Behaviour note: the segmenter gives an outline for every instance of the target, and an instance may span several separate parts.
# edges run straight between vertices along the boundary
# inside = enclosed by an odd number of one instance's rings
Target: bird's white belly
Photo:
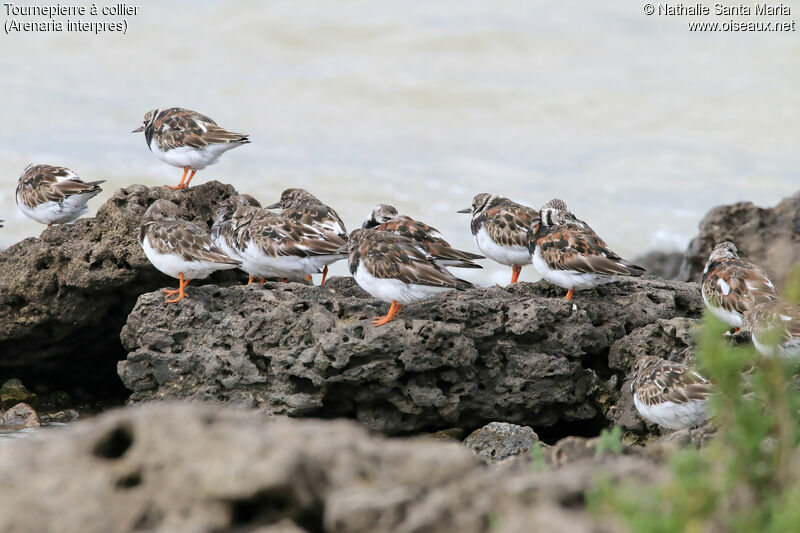
[[[299,277],[304,277],[308,274],[317,274],[321,270],[307,257],[285,256],[273,257],[265,253],[256,245],[251,242],[238,253],[243,263],[242,268],[249,274],[259,277],[278,277],[282,278]]]
[[[156,269],[169,276],[176,278],[182,273],[186,279],[205,279],[212,273],[217,270],[236,268],[238,266],[205,261],[188,261],[176,254],[163,254],[157,251],[150,245],[149,238],[146,237],[142,244],[143,251],[148,259]]]
[[[336,255],[327,255],[310,257],[309,259],[312,265],[314,265],[319,271],[326,266],[343,259],[347,258],[347,254],[340,254]]]
[[[40,204],[32,208],[26,206],[17,199],[18,207],[23,214],[35,221],[44,224],[58,224],[71,223],[84,214],[88,212],[87,201],[95,195],[84,194],[86,195],[74,195],[66,198],[62,203],[51,201]]]
[[[707,400],[695,400],[681,404],[677,404],[673,402],[665,402],[655,405],[647,405],[640,401],[638,395],[634,393],[634,403],[639,413],[647,420],[651,422],[670,429],[678,429],[697,426],[701,424],[710,417],[707,409]]]
[[[499,263],[510,266],[518,265],[519,266],[530,264],[530,254],[527,247],[519,246],[503,246],[496,243],[491,239],[485,228],[481,228],[475,236],[478,248],[484,255]]]
[[[157,141],[153,139],[150,144],[151,150],[156,154],[158,158],[170,165],[181,168],[188,167],[193,170],[201,170],[215,163],[223,153],[239,145],[238,143],[216,144],[209,145],[203,148],[181,147],[174,148],[163,152],[158,145]]]
[[[614,281],[615,277],[589,273],[582,273],[573,271],[552,269],[541,256],[540,248],[536,246],[532,259],[533,264],[535,268],[544,279],[551,283],[566,289],[572,289],[579,290],[591,288],[606,283]]]
[[[436,295],[437,294],[450,289],[442,287],[432,287],[423,285],[407,284],[395,279],[387,278],[378,278],[370,274],[361,263],[354,274],[354,278],[361,288],[374,297],[387,302],[396,301],[401,304],[410,304]]]
[[[719,307],[712,306],[704,292],[703,295],[703,300],[708,310],[718,319],[732,327],[741,328],[743,325],[743,316],[737,312],[729,311]]]

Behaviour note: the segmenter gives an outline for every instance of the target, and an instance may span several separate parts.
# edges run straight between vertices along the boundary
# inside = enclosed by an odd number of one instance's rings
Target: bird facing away
[[[169,187],[176,189],[186,189],[197,171],[217,162],[220,156],[227,151],[250,142],[247,135],[230,132],[221,127],[212,119],[197,112],[182,108],[174,107],[166,109],[154,109],[144,114],[143,125],[131,133],[144,132],[146,144],[158,158],[170,165],[185,169],[179,185]],[[188,179],[186,177],[189,170],[193,171]]]
[[[362,229],[376,229],[382,231],[387,231],[413,240],[419,250],[442,266],[464,268],[483,268],[473,261],[484,258],[484,256],[452,248],[437,229],[407,216],[400,216],[393,206],[385,204],[378,204],[371,211],[369,217],[362,223]]]
[[[610,250],[604,241],[584,222],[577,219],[570,212],[546,205],[534,220],[529,231],[529,248],[534,266],[544,279],[567,290],[566,300],[571,300],[574,290],[592,288],[598,285],[615,281],[618,276],[640,276],[646,273],[644,269],[625,260]]]
[[[293,221],[313,227],[323,234],[334,245],[338,243],[337,248],[341,248],[346,243],[347,233],[344,223],[334,209],[322,202],[305,189],[297,188],[291,188],[283,191],[279,201],[268,206],[267,209],[274,209],[281,208],[283,215]],[[328,272],[328,265],[346,257],[345,255],[326,255],[317,256],[314,260],[322,270],[322,279],[320,285],[324,285]],[[311,274],[308,274],[306,280],[311,282]]]
[[[161,272],[179,280],[179,288],[174,290],[162,289],[167,297],[166,303],[174,303],[181,300],[186,296],[185,289],[192,279],[204,279],[217,270],[233,269],[239,267],[241,263],[227,255],[214,244],[206,231],[193,223],[177,218],[178,207],[166,200],[160,199],[153,203],[146,211],[140,226],[139,240],[143,250],[149,261]],[[176,294],[178,298],[168,299]]]
[[[738,329],[742,327],[744,314],[758,303],[771,301],[779,298],[774,286],[764,271],[757,266],[739,258],[736,246],[732,242],[726,241],[715,246],[705,266],[702,281],[702,295],[706,306],[712,314],[725,323]]]
[[[373,324],[379,326],[387,323],[396,317],[402,306],[431,297],[443,291],[452,289],[465,290],[472,287],[472,283],[455,277],[451,273],[419,251],[412,240],[389,232],[377,230],[357,229],[350,233],[347,245],[349,270],[360,287],[374,297],[392,303],[386,317],[374,319]]]
[[[489,258],[499,263],[512,267],[512,284],[517,282],[523,266],[531,263],[528,247],[527,233],[533,219],[539,215],[535,209],[519,204],[501,196],[484,193],[475,196],[471,207],[457,211],[461,213],[471,213],[471,231],[476,240],[479,250]]]
[[[648,421],[670,429],[678,429],[700,425],[709,418],[708,407],[708,398],[712,391],[712,386],[703,376],[684,365],[669,362],[655,356],[642,356],[636,360],[632,377],[631,386],[635,406],[640,415]]]
[[[792,305],[781,299],[776,299],[757,303],[744,314],[743,327],[750,332],[753,343],[759,353],[766,357],[780,356],[790,358],[800,357],[800,307]]]
[[[237,208],[232,217],[233,236],[232,245],[237,256],[242,262],[242,268],[252,276],[264,278],[277,277],[286,281],[290,278],[305,277],[309,274],[320,273],[320,265],[331,260],[331,255],[341,259],[346,255],[339,250],[346,242],[336,236],[333,238],[311,226],[297,222],[281,214],[270,212],[258,207],[244,206]]]
[[[74,172],[64,167],[38,164],[40,165],[28,165],[20,176],[16,190],[16,202],[21,212],[29,218],[46,225],[71,223],[88,211],[88,201],[103,190],[98,186],[105,181],[83,182]]]
[[[213,222],[210,233],[211,239],[224,253],[232,258],[240,261],[242,260],[235,248],[235,241],[233,221],[232,220],[234,212],[240,207],[246,206],[261,207],[260,203],[256,199],[249,195],[245,194],[234,195],[218,203],[213,215]],[[249,279],[248,284],[254,283],[254,274],[244,271],[249,274]],[[260,283],[262,284],[267,280],[262,277]],[[243,266],[239,267],[244,270]]]

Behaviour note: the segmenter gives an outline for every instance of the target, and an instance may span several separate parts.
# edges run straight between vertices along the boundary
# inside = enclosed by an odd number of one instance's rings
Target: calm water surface
[[[218,178],[270,204],[286,186],[302,186],[336,208],[350,228],[358,226],[374,203],[386,202],[439,228],[455,246],[476,251],[467,216],[455,214],[478,192],[491,191],[537,206],[554,196],[561,196],[621,254],[630,257],[653,248],[676,249],[685,246],[705,211],[716,205],[745,199],[769,206],[799,189],[799,33],[689,33],[684,18],[644,16],[641,1],[454,1],[427,2],[298,0],[289,2],[203,1],[143,2],[126,35],[48,34],[0,35],[0,93],[3,97],[0,137],[0,218],[7,219],[0,233],[0,248],[41,232],[42,227],[18,214],[14,201],[15,183],[26,163],[39,162],[67,165],[87,180],[106,179],[105,191],[92,203],[95,209],[117,188],[135,183],[154,185],[178,182],[181,171],[160,162],[148,151],[142,135],[130,135],[148,109],[178,105],[205,112],[229,129],[251,134],[253,143],[225,155],[219,164],[197,174],[196,182]],[[459,275],[480,283],[507,282],[510,271],[487,261],[483,271],[460,271]],[[535,279],[532,267],[527,267],[521,279]],[[800,2],[785,2],[800,17]],[[333,273],[347,272],[340,262]]]

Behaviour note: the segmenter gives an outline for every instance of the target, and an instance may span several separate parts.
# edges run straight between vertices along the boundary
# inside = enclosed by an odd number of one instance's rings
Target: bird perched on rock
[[[144,132],[146,144],[158,158],[170,165],[185,169],[179,185],[169,187],[176,189],[186,189],[197,171],[217,162],[220,156],[227,151],[250,142],[247,135],[228,131],[221,127],[212,119],[197,112],[182,108],[173,107],[166,109],[156,109],[149,111],[144,115],[143,126],[132,131],[132,133]],[[188,181],[186,177],[190,169],[192,171]]]
[[[213,224],[211,228],[210,235],[213,242],[227,255],[234,259],[241,261],[242,259],[236,249],[233,221],[232,220],[234,212],[240,207],[246,206],[257,207],[261,207],[260,203],[250,195],[243,194],[241,195],[234,195],[220,202],[214,211],[213,218]],[[248,285],[254,282],[254,274],[244,271],[249,274],[249,278]],[[260,283],[264,284],[265,278],[262,278]]]
[[[424,223],[407,216],[400,216],[395,207],[385,204],[378,204],[372,209],[368,218],[362,224],[362,229],[373,229],[390,232],[413,240],[419,250],[442,266],[464,268],[483,268],[473,261],[485,258],[480,255],[455,249],[446,241],[438,230]]]
[[[529,249],[533,265],[545,280],[568,290],[566,298],[571,301],[574,290],[582,290],[615,281],[618,276],[642,276],[646,270],[627,261],[609,249],[604,241],[584,222],[577,219],[568,210],[559,208],[563,205],[551,202],[543,207],[538,217],[534,218],[528,235]]]
[[[391,302],[391,306],[386,316],[372,321],[375,326],[383,325],[394,319],[402,306],[431,297],[443,291],[454,289],[463,290],[473,287],[471,283],[455,277],[443,267],[427,257],[416,246],[413,240],[386,231],[358,229],[350,233],[347,245],[349,270],[360,287],[373,296],[386,302]]]
[[[712,314],[725,323],[738,329],[742,327],[744,314],[758,303],[771,301],[779,298],[774,286],[764,271],[757,266],[739,258],[736,247],[732,242],[726,241],[715,246],[705,266],[702,281],[702,295],[706,306]]]
[[[776,299],[757,303],[744,314],[743,327],[750,332],[753,343],[760,354],[769,357],[776,355],[793,358],[800,357],[800,307],[792,305],[781,299]]]
[[[512,267],[512,284],[517,282],[523,266],[531,263],[527,242],[527,233],[533,219],[539,215],[535,209],[514,202],[507,198],[482,192],[474,197],[471,208],[461,209],[458,213],[472,213],[471,230],[476,240],[479,250],[489,258],[499,263]]]
[[[16,202],[21,212],[37,222],[49,225],[71,223],[88,211],[88,201],[103,190],[98,186],[105,181],[84,182],[72,171],[63,166],[41,165],[28,165],[19,179],[16,191]]]
[[[233,269],[239,267],[241,263],[227,255],[214,244],[206,231],[193,223],[178,218],[178,207],[166,200],[162,199],[155,201],[147,210],[140,225],[139,240],[143,250],[149,261],[161,272],[179,280],[179,288],[174,290],[162,289],[167,297],[166,303],[174,303],[181,300],[186,296],[185,289],[192,279],[204,279],[217,270]],[[177,294],[177,298],[168,299]]]
[[[283,216],[298,223],[313,227],[323,234],[328,241],[340,248],[344,245],[347,239],[347,234],[344,223],[334,209],[323,203],[305,189],[297,188],[291,188],[283,191],[279,201],[268,206],[267,209],[274,209],[281,208]],[[322,279],[320,285],[324,285],[328,271],[328,265],[345,258],[345,255],[323,255],[315,257],[314,261],[322,271]],[[306,280],[311,282],[311,275],[308,273]]]
[[[631,387],[635,406],[640,415],[648,421],[670,429],[679,429],[700,425],[709,418],[708,405],[708,398],[712,391],[712,386],[703,376],[684,365],[669,362],[655,356],[642,356],[636,360],[632,376]]]
[[[245,206],[237,208],[232,217],[233,236],[232,241],[234,251],[242,262],[242,269],[253,276],[264,278],[277,277],[287,282],[289,278],[304,277],[310,274],[320,273],[322,265],[347,257],[340,249],[346,242],[337,235],[323,232],[311,226],[293,220],[281,214],[270,212],[258,207]]]

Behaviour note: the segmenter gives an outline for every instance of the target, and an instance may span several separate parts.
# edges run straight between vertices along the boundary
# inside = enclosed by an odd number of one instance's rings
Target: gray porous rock
[[[565,300],[563,291],[545,283],[519,283],[507,289],[492,287],[449,293],[404,308],[397,319],[382,327],[372,327],[370,319],[386,312],[388,305],[369,297],[349,278],[333,278],[322,288],[295,283],[224,287],[189,287],[190,298],[169,306],[158,292],[141,295],[120,336],[129,354],[117,368],[134,401],[166,399],[210,400],[260,408],[272,413],[294,416],[343,417],[354,418],[370,428],[393,434],[461,427],[469,431],[498,419],[538,430],[565,422],[580,424],[584,431],[607,426],[618,397],[619,383],[629,369],[609,369],[609,351],[616,342],[661,319],[700,316],[702,305],[698,284],[648,278],[628,280],[577,293],[572,303]]]
[[[529,453],[539,438],[532,428],[503,422],[493,422],[476,430],[465,439],[464,445],[474,453],[483,459],[490,461],[499,461],[515,455],[520,455]]]
[[[165,403],[118,409],[76,424],[68,430],[49,431],[36,438],[4,443],[0,463],[0,531],[116,532],[147,531],[215,532],[224,531],[287,533],[307,532],[396,533],[448,532],[469,533],[512,533],[535,530],[581,533],[612,531],[595,523],[585,508],[585,494],[601,476],[611,482],[650,483],[662,477],[663,466],[640,456],[585,457],[552,470],[536,470],[522,463],[511,469],[490,468],[458,443],[428,438],[386,439],[348,421],[295,420],[221,406]]]
[[[679,279],[695,281],[700,281],[704,267],[715,244],[728,240],[735,243],[741,257],[762,267],[779,289],[786,283],[790,273],[800,262],[800,191],[792,196],[785,198],[775,207],[761,208],[750,202],[743,202],[713,208],[700,222],[698,235],[694,237],[687,248],[681,268]]]
[[[188,219],[208,226],[212,218],[212,209],[217,202],[235,192],[232,186],[213,181],[182,191],[137,185],[118,190],[99,209],[95,218],[82,218],[72,224],[43,227],[41,236],[29,238],[11,246],[0,254],[0,375],[19,377],[30,386],[38,382],[57,387],[67,381],[87,389],[106,386],[111,381],[118,383],[114,375],[115,362],[125,356],[119,341],[119,332],[139,295],[177,282],[155,270],[147,260],[138,242],[140,220],[147,207],[157,199],[164,198],[176,203]],[[215,281],[230,279],[219,273]]]

